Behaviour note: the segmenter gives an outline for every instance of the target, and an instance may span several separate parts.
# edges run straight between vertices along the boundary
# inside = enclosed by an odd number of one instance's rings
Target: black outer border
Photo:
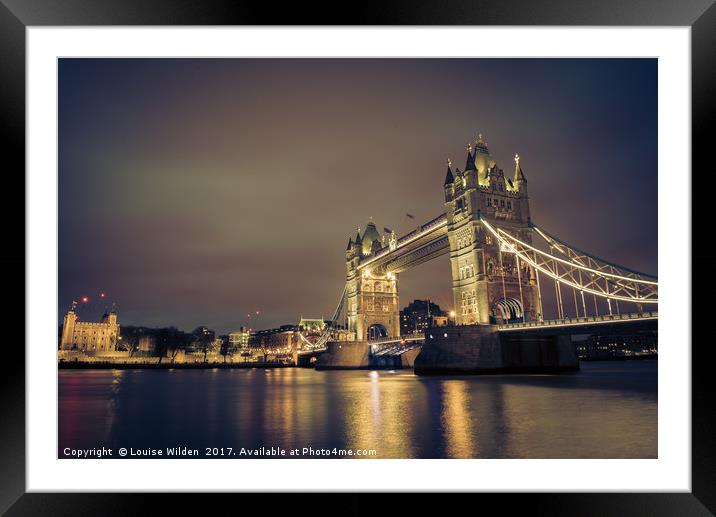
[[[716,7],[713,0],[558,0],[554,1],[506,0],[454,0],[449,3],[416,4],[407,0],[384,3],[362,2],[347,4],[349,15],[341,17],[337,12],[321,5],[233,2],[226,0],[66,0],[60,3],[50,0],[0,0],[0,127],[3,131],[1,173],[6,196],[2,205],[4,221],[16,221],[24,206],[24,198],[25,136],[25,26],[34,25],[490,25],[679,25],[692,27],[692,168],[710,181],[708,130],[714,127],[716,111]],[[0,378],[0,510],[8,515],[119,515],[140,514],[150,511],[151,503],[162,503],[162,513],[206,512],[208,503],[239,503],[242,510],[258,504],[271,514],[309,507],[311,512],[355,515],[379,511],[395,513],[425,509],[425,497],[421,493],[400,497],[371,494],[349,494],[336,501],[326,495],[296,494],[284,499],[258,494],[213,494],[200,499],[183,494],[168,495],[110,494],[25,494],[25,448],[24,349],[5,342],[2,350],[3,372]],[[715,410],[713,369],[716,353],[706,337],[692,351],[692,494],[450,494],[456,505],[499,505],[501,512],[521,511],[550,515],[716,515],[716,452],[711,421]],[[0,264],[7,279],[17,283],[15,292],[24,292],[18,271],[25,270],[25,229],[16,224],[4,224],[5,239],[0,251]],[[692,193],[694,235],[708,235],[708,216],[711,184],[703,182]],[[716,264],[716,252],[701,244],[693,253],[692,271],[711,272]],[[694,323],[703,324],[716,309],[716,301],[697,291],[702,300],[693,299]],[[11,298],[15,309],[6,320],[18,328],[20,300]],[[687,163],[682,170],[672,172],[676,181],[689,181]]]

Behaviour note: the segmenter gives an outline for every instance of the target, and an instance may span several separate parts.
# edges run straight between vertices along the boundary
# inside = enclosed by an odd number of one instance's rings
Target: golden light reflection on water
[[[383,394],[378,412],[381,416],[380,424],[384,454],[394,458],[414,457],[414,422],[412,418],[412,413],[414,409],[415,399],[414,387],[411,382],[406,382],[406,379],[395,374],[385,373],[379,377],[378,382],[384,385],[375,387]]]
[[[446,443],[447,456],[451,458],[473,458],[478,456],[478,444],[474,436],[475,432],[474,428],[472,411],[470,405],[470,391],[467,382],[463,380],[447,380],[442,383],[442,401],[443,411],[441,417],[441,422]]]
[[[380,392],[377,379],[370,376],[368,381],[362,383],[365,387],[351,383],[344,392],[347,412],[346,419],[346,444],[352,448],[375,447],[378,442],[380,421],[379,409],[380,405]]]
[[[271,430],[270,437],[266,442],[264,446],[281,446],[287,448],[297,447],[295,430],[297,418],[297,411],[296,398],[297,394],[295,370],[279,369],[272,370],[265,370],[265,381],[266,385],[263,402],[264,406],[264,420],[263,429]]]
[[[325,377],[310,377],[305,375],[303,371],[293,368],[284,368],[280,369],[266,370],[257,377],[262,389],[254,390],[248,395],[257,414],[261,415],[264,438],[262,444],[268,447],[277,446],[290,449],[316,445],[316,431],[325,426],[326,416],[326,388],[324,384]],[[235,417],[246,420],[245,411],[238,410]],[[323,438],[319,432],[319,438]]]
[[[346,443],[348,448],[357,449],[375,449],[379,458],[405,458],[414,456],[413,423],[410,412],[413,408],[415,384],[405,379],[403,375],[387,372],[372,371],[355,382],[351,382],[345,393],[348,402],[346,406]]]

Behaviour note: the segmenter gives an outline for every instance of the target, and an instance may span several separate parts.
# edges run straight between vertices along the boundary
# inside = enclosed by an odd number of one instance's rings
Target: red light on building
[[[87,296],[83,296],[82,298],[82,302],[84,303],[88,303],[89,299]]]

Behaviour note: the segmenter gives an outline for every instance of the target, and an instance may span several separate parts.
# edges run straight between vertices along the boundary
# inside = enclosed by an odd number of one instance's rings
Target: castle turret
[[[447,170],[444,183],[445,197],[446,201],[452,200],[454,193],[454,185],[455,179],[451,167],[452,164],[450,159],[448,157],[447,162]]]
[[[114,303],[113,303],[107,318],[107,322],[111,325],[117,325],[117,318],[116,307]]]
[[[514,187],[517,192],[521,191],[523,186],[526,187],[527,180],[524,175],[520,165],[520,158],[518,154],[515,154],[514,161],[515,159],[515,167],[513,183]]]
[[[60,346],[61,350],[68,350],[72,348],[74,344],[74,340],[73,340],[75,324],[77,320],[77,316],[75,312],[76,306],[76,301],[73,301],[66,315],[64,316],[62,334]]]
[[[514,189],[518,194],[521,215],[525,220],[529,222],[531,217],[530,213],[527,190],[527,181],[522,170],[520,163],[520,156],[516,153],[514,158],[515,162],[515,168],[513,184]]]
[[[445,179],[444,184],[446,187],[450,185],[454,182],[454,177],[452,173],[451,166],[451,161],[448,157],[447,162],[447,171]]]
[[[472,147],[469,143],[466,150],[468,151],[467,155],[465,168],[465,172],[472,171],[476,170],[475,160],[474,159],[472,151]]]

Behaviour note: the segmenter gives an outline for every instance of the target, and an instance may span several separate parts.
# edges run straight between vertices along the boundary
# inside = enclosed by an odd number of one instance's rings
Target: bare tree
[[[192,348],[203,353],[203,362],[207,363],[207,356],[210,350],[211,351],[214,344],[215,334],[214,332],[203,326],[198,326],[192,333],[194,337]]]
[[[227,357],[231,357],[234,353],[234,349],[229,341],[228,336],[221,336],[221,342],[220,353],[223,357],[223,362],[226,363]]]
[[[174,364],[174,362],[179,352],[187,347],[191,340],[191,335],[187,335],[174,327],[157,329],[155,336],[155,352],[159,358],[159,363],[162,362],[163,357],[168,356]]]
[[[134,352],[138,349],[139,341],[144,332],[144,330],[138,327],[127,326],[121,328],[121,334],[119,337],[119,346],[125,351],[129,352],[129,357],[133,357]]]

